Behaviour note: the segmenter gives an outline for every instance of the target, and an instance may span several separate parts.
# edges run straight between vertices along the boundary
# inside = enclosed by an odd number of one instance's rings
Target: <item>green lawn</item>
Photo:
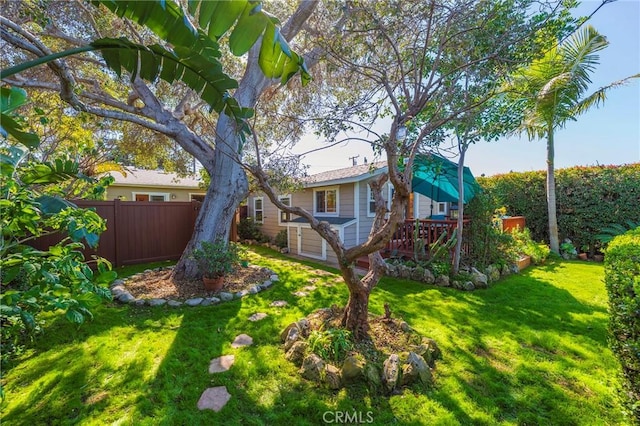
[[[617,364],[606,344],[607,313],[602,264],[581,262],[564,262],[531,269],[495,284],[491,289],[469,293],[421,285],[410,281],[384,279],[371,297],[371,311],[381,315],[385,301],[390,304],[393,315],[401,316],[423,335],[437,339],[445,358],[437,364],[434,388],[408,388],[402,395],[384,397],[353,387],[334,392],[300,379],[295,367],[285,360],[278,341],[280,329],[318,308],[346,302],[347,292],[337,275],[323,273],[318,264],[292,261],[264,248],[253,249],[252,262],[271,267],[282,279],[270,290],[241,300],[215,306],[192,308],[132,308],[115,305],[99,308],[94,321],[79,328],[60,319],[51,323],[33,348],[24,353],[4,376],[6,398],[2,404],[2,424],[83,424],[278,425],[323,424],[324,413],[338,411],[361,414],[363,421],[373,417],[374,424],[477,424],[578,425],[623,424],[615,395]],[[195,404],[205,388],[225,385],[233,398],[221,412],[198,411]],[[236,354],[236,364],[227,372],[211,376],[207,371],[210,359],[225,354]],[[253,336],[254,346],[232,350],[230,342],[241,332]],[[312,282],[319,288],[302,300],[290,294]],[[268,318],[254,323],[246,320],[254,312],[267,312]],[[269,307],[270,302],[280,299],[290,302],[286,308]],[[336,420],[335,413],[324,417],[326,421]]]

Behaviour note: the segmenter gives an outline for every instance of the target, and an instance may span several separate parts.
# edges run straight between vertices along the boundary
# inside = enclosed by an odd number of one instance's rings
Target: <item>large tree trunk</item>
[[[342,325],[352,333],[353,337],[357,340],[361,340],[367,338],[369,329],[368,316],[368,307],[370,292],[371,290],[363,285],[357,277],[353,281],[353,278],[342,275],[349,289],[349,297],[342,320]]]
[[[554,139],[553,128],[550,124],[548,128],[547,153],[547,170],[546,189],[547,195],[548,215],[550,250],[556,253],[559,253],[559,243],[558,228],[556,206],[555,170],[554,167]]]
[[[211,179],[207,192],[196,221],[192,237],[184,251],[182,256],[174,270],[174,278],[181,279],[192,279],[199,278],[201,274],[195,262],[190,256],[191,252],[198,247],[202,241],[214,241],[218,239],[228,240],[231,224],[237,208],[240,203],[248,194],[248,182],[244,171],[233,158],[233,148],[238,146],[230,119],[223,115],[219,121],[217,128],[221,131],[219,134],[228,136],[230,143],[224,142],[217,143],[213,160],[210,167],[206,167]]]

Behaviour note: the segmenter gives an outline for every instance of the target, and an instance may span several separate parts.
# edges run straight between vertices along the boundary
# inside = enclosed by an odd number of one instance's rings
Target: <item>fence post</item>
[[[113,225],[114,229],[114,242],[115,262],[115,266],[118,267],[122,265],[121,252],[119,248],[120,245],[119,230],[120,227],[118,225],[121,219],[121,201],[119,198],[115,198],[113,206],[114,210],[114,221]]]

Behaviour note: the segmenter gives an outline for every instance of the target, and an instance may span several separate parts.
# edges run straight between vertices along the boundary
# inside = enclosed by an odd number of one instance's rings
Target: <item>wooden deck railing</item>
[[[408,219],[401,223],[388,244],[385,251],[388,255],[397,256],[415,257],[416,253],[425,252],[427,256],[431,245],[436,242],[442,237],[441,243],[443,244],[451,239],[457,226],[457,220],[436,220],[426,219],[420,220]],[[466,253],[467,245],[463,242],[463,252]],[[470,221],[469,219],[464,219],[465,228]],[[420,244],[420,247],[416,247],[416,243]],[[441,234],[445,234],[444,238]]]

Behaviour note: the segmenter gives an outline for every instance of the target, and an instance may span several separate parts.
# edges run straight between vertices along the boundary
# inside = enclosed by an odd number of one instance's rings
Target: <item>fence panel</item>
[[[118,200],[106,201],[74,200],[75,204],[82,208],[93,208],[106,222],[107,230],[101,234],[97,250],[87,249],[83,251],[87,260],[91,255],[96,254],[107,259],[117,266],[166,260],[178,260],[192,235],[200,203],[196,202],[149,202],[131,201],[127,202]],[[38,249],[45,249],[59,242],[63,237],[59,232],[35,240],[31,245]]]

